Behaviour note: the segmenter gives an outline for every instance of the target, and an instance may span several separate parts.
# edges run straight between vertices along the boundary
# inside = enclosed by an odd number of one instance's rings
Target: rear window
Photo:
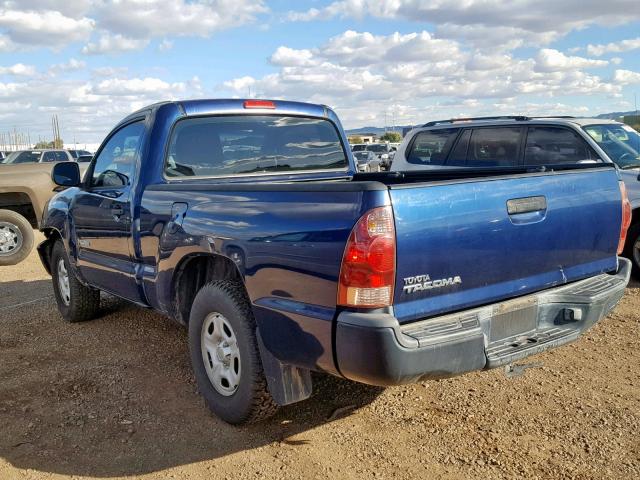
[[[458,133],[459,129],[455,128],[445,129],[426,131],[421,132],[417,134],[410,149],[407,159],[408,163],[422,165],[443,165],[450,149]]]
[[[348,162],[336,128],[331,122],[322,119],[284,116],[242,116],[236,115],[186,119],[177,123],[171,137],[165,172],[168,177],[201,176],[224,176],[240,174],[263,173],[329,169],[346,169]]]

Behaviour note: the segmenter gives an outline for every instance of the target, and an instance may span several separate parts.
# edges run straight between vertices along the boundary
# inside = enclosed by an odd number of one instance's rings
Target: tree
[[[62,139],[56,139],[59,141],[49,141],[51,142],[43,141],[39,141],[39,142],[35,144],[34,149],[53,149],[62,148],[63,144]]]
[[[350,144],[356,144],[363,143],[363,141],[361,137],[359,136],[352,136],[347,138]]]
[[[402,136],[399,132],[391,131],[382,135],[379,139],[384,142],[396,143],[400,143],[402,140]]]

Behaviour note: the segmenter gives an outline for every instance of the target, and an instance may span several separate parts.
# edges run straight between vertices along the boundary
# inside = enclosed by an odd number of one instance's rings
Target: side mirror
[[[64,187],[72,187],[80,185],[81,181],[79,166],[76,162],[68,161],[66,162],[62,162],[56,163],[53,167],[51,175],[53,182],[57,185]]]

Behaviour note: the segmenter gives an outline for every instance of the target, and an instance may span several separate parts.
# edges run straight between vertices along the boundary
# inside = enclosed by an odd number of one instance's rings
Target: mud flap
[[[290,365],[284,364],[271,354],[265,346],[258,328],[257,336],[260,354],[265,375],[267,380],[269,392],[277,404],[282,406],[298,402],[306,399],[310,397],[312,392],[312,381],[310,371]]]

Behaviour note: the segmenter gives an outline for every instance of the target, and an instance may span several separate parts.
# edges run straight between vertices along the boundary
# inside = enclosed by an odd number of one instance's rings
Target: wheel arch
[[[36,209],[37,205],[33,202],[29,192],[13,191],[11,192],[4,192],[0,193],[0,209],[3,209],[13,211],[21,215],[26,218],[33,228],[38,228],[39,224],[39,219],[36,213]]]
[[[230,258],[222,255],[209,253],[194,253],[183,258],[175,268],[172,279],[171,296],[173,303],[173,318],[182,325],[187,325],[192,305],[198,291],[207,283],[218,280],[230,280],[244,285],[244,279],[237,266]]]
[[[46,237],[45,241],[39,244],[37,248],[42,264],[49,275],[51,275],[51,256],[54,244],[59,240],[64,242],[64,239],[61,233],[58,229],[52,227],[48,227],[41,230]]]

